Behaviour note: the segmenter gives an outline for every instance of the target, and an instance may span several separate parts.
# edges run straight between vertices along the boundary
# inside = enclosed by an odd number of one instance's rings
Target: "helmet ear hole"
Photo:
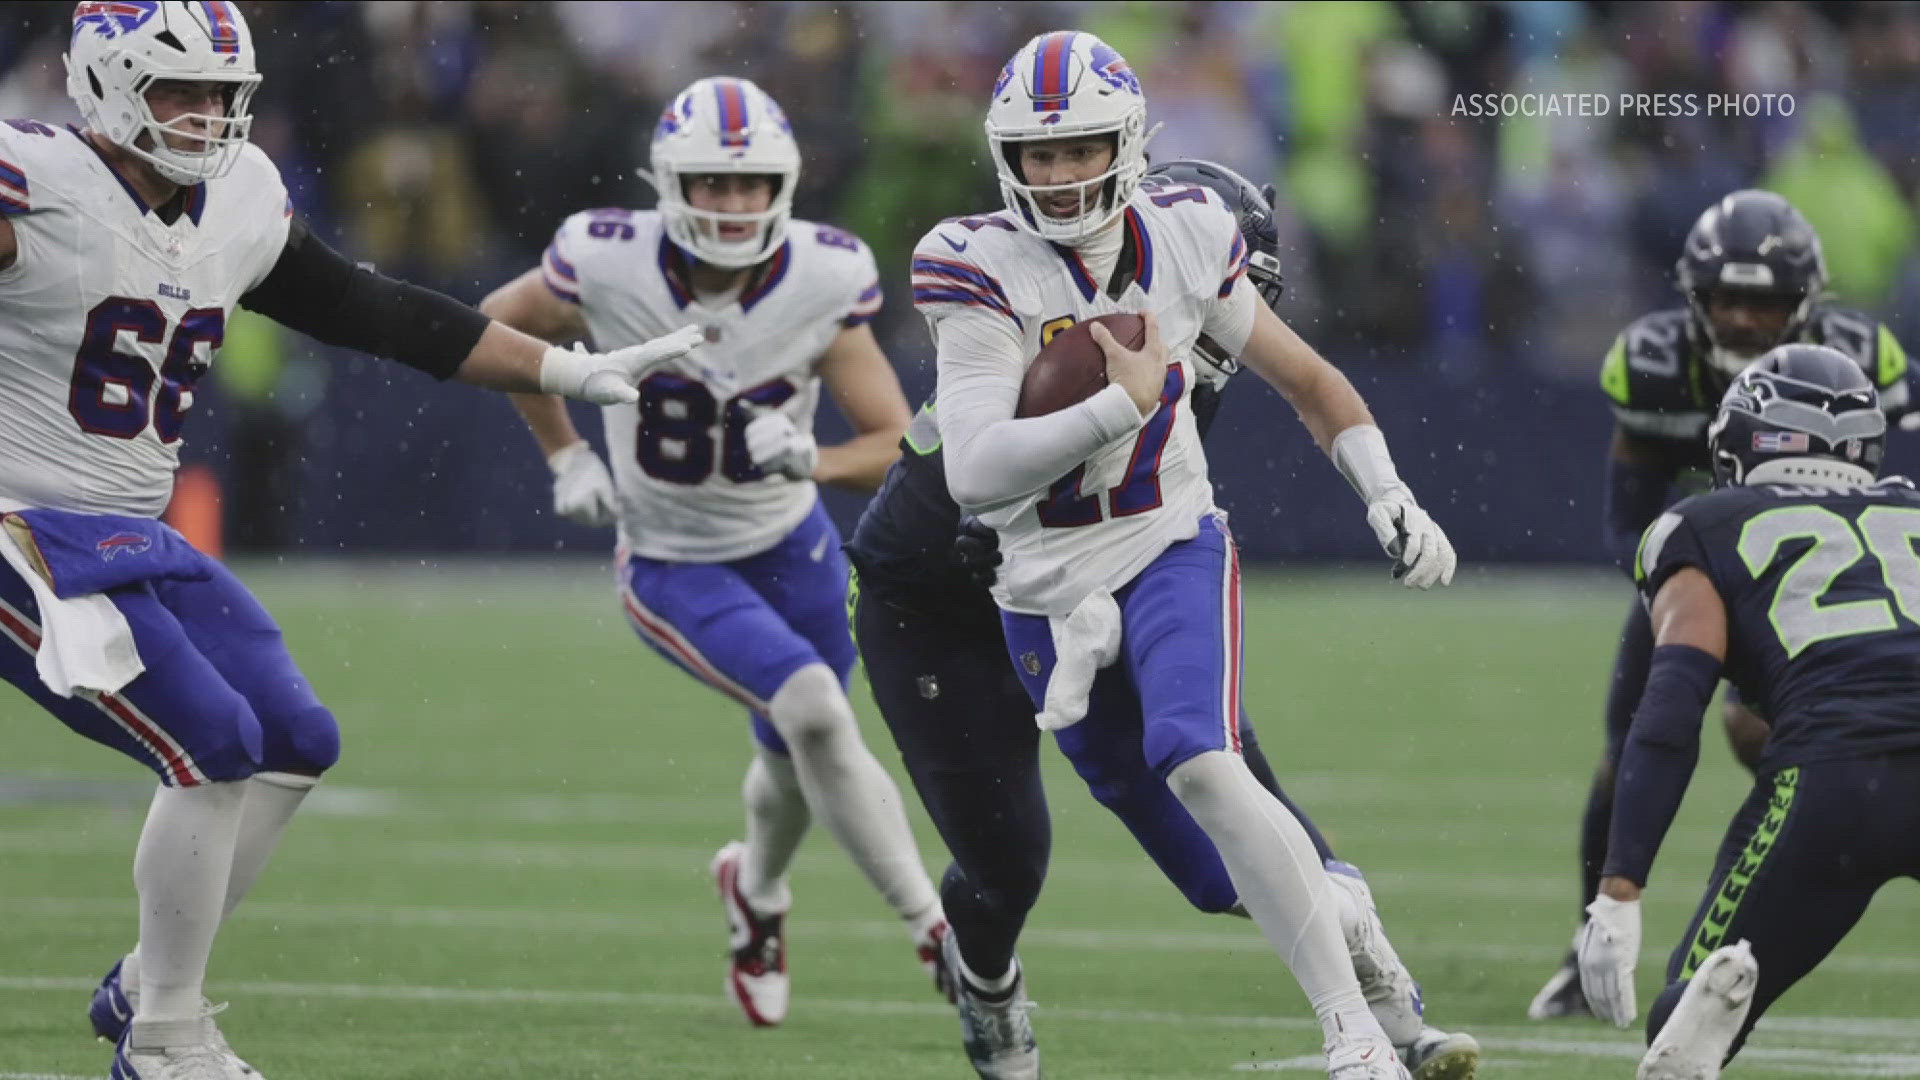
[[[89,67],[86,71],[87,78],[90,91],[96,98],[104,99],[105,95],[98,77],[93,70]]]

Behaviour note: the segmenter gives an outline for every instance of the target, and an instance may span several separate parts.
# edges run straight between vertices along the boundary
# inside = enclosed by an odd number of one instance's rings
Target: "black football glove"
[[[961,517],[953,548],[953,558],[955,563],[977,587],[984,589],[991,588],[996,579],[996,571],[1003,561],[996,532],[971,515]]]

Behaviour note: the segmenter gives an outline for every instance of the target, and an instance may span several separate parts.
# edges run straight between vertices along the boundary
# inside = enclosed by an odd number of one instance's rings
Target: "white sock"
[[[788,911],[792,903],[787,881],[788,868],[812,818],[794,764],[788,757],[758,746],[748,768],[741,788],[746,811],[746,832],[738,888],[754,911],[768,914]]]
[[[987,994],[997,996],[1005,993],[1013,987],[1019,976],[1019,964],[1016,956],[1003,974],[993,978],[982,978],[966,964],[963,956],[959,960],[962,973],[967,982],[976,989]]]
[[[1376,1036],[1384,1044],[1386,1036],[1370,1013],[1352,969],[1330,884],[1310,839],[1291,813],[1257,782],[1240,756],[1223,750],[1200,754],[1173,769],[1168,778],[1173,791],[1215,844],[1245,907],[1306,993],[1329,1042]]]
[[[274,850],[291,818],[304,799],[320,781],[316,776],[279,772],[259,772],[246,783],[246,793],[223,910],[223,918],[234,910],[252,886]]]
[[[136,1022],[184,1021],[200,1017],[206,968],[223,909],[246,792],[244,782],[218,782],[183,788],[161,787],[155,794],[134,858],[134,879],[139,897],[139,997]]]
[[[834,674],[823,664],[813,664],[793,674],[769,702],[769,718],[789,746],[796,773],[809,805],[894,911],[915,930],[931,916],[938,921],[939,899],[917,853],[897,786],[861,740],[855,716]]]

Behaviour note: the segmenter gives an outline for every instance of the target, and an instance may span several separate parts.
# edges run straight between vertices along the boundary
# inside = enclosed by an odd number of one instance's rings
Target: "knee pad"
[[[337,763],[340,752],[340,738],[335,716],[323,706],[315,705],[274,719],[266,737],[261,769],[274,772],[319,775]]]

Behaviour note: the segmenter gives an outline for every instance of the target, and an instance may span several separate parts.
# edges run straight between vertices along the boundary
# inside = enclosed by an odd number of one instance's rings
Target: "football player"
[[[1606,530],[1617,565],[1630,569],[1635,543],[1668,503],[1706,487],[1709,466],[1703,437],[1715,404],[1730,381],[1758,356],[1784,341],[1824,344],[1851,358],[1880,390],[1882,408],[1896,416],[1910,409],[1906,354],[1886,326],[1867,316],[1825,302],[1826,273],[1818,237],[1800,212],[1771,191],[1747,190],[1731,193],[1707,209],[1693,226],[1675,270],[1686,305],[1649,314],[1626,327],[1607,355],[1600,379],[1617,419],[1607,468]],[[1604,862],[1619,752],[1647,676],[1653,638],[1645,609],[1636,599],[1622,629],[1605,709],[1606,739],[1582,820],[1580,902],[1592,896]],[[1571,951],[1528,1007],[1533,1019],[1587,1013]],[[1751,770],[1767,735],[1767,723],[1732,692],[1723,707],[1723,722],[1736,756]]]
[[[964,1045],[977,1073],[988,1080],[1024,1080],[1039,1076],[1039,1056],[1015,942],[1043,883],[1050,852],[1050,817],[1041,781],[1034,708],[1010,663],[990,587],[999,556],[994,532],[963,516],[947,490],[936,410],[930,402],[909,427],[901,453],[846,545],[855,568],[849,606],[869,683],[923,803],[954,856],[942,882],[942,899],[951,927],[948,946],[970,975],[957,982]],[[1469,1078],[1479,1054],[1473,1039],[1424,1027],[1418,988],[1388,943],[1359,870],[1338,860],[1312,822],[1282,793],[1245,717],[1241,720],[1242,748],[1250,770],[1301,822],[1336,886],[1343,933],[1365,996],[1417,1080]],[[1203,911],[1235,911],[1238,899],[1209,840],[1163,782],[1102,788],[1095,795],[1124,822],[1189,900]],[[1234,211],[1249,253],[1248,280],[1270,307],[1283,292],[1270,197],[1224,166],[1202,161],[1174,161],[1151,168],[1142,189],[1160,193],[1197,184]],[[1194,350],[1195,385],[1191,400],[1197,431],[1204,436],[1237,362],[1202,340]]]
[[[1635,1018],[1634,962],[1640,947],[1639,903],[1653,863],[1697,762],[1702,714],[1723,674],[1772,722],[1750,793],[1725,833],[1705,896],[1668,964],[1667,985],[1651,1007],[1640,1080],[1700,1080],[1717,1076],[1768,1007],[1842,941],[1880,887],[1896,877],[1920,877],[1920,637],[1920,494],[1905,478],[1878,479],[1886,421],[1872,381],[1853,355],[1818,345],[1791,344],[1768,353],[1733,381],[1708,434],[1716,490],[1687,499],[1656,519],[1639,547],[1634,574],[1650,607],[1655,643],[1648,677],[1623,750],[1606,862],[1577,951],[1582,984],[1595,1014],[1624,1027]]]
[[[13,119],[0,126],[0,475],[0,675],[75,731],[152,767],[161,777],[134,855],[139,942],[105,977],[89,1009],[95,1032],[117,1043],[111,1071],[116,1080],[221,1080],[256,1075],[225,1043],[201,994],[215,932],[256,879],[295,810],[339,754],[337,725],[288,654],[275,623],[233,575],[156,520],[169,501],[184,422],[238,305],[329,343],[397,360],[433,375],[510,391],[545,391],[602,403],[633,399],[643,370],[686,351],[698,334],[674,333],[606,355],[560,351],[438,294],[382,276],[330,250],[294,215],[277,169],[247,138],[260,77],[246,21],[234,3],[86,2],[76,6],[67,61],[68,90],[87,122],[84,130]]]
[[[1384,440],[1351,384],[1276,318],[1244,279],[1249,256],[1233,212],[1202,186],[1144,190],[1146,111],[1139,81],[1118,53],[1090,33],[1060,31],[1035,37],[1012,58],[994,85],[985,128],[1005,210],[939,225],[915,249],[915,302],[931,323],[938,354],[937,408],[949,490],[957,503],[996,531],[1004,558],[994,589],[1010,654],[1040,717],[1092,790],[1164,782],[1213,843],[1236,895],[1305,988],[1324,1032],[1331,1076],[1342,1080],[1405,1077],[1390,1039],[1368,1009],[1350,962],[1327,873],[1298,819],[1254,779],[1239,751],[1240,597],[1237,556],[1211,490],[1191,411],[1194,344],[1202,334],[1280,389],[1363,497],[1369,521],[1407,584],[1425,589],[1452,579],[1452,546],[1396,474]],[[1124,349],[1098,324],[1091,333],[1105,353],[1109,385],[1088,399],[1050,415],[1014,418],[1025,367],[1055,333],[1081,319],[1114,312],[1141,313],[1147,337],[1139,350]]]
[[[692,322],[705,333],[699,348],[642,380],[637,401],[609,407],[603,415],[613,475],[575,430],[559,398],[515,397],[553,471],[556,512],[585,525],[618,525],[617,592],[631,626],[652,649],[748,710],[756,748],[745,775],[746,839],[722,847],[711,863],[731,933],[727,991],[753,1025],[778,1025],[786,1015],[789,985],[782,921],[791,904],[787,868],[815,813],[903,921],[938,986],[944,916],[911,837],[897,787],[863,742],[844,689],[856,656],[844,615],[847,569],[836,530],[819,502],[816,482],[874,490],[911,415],[896,378],[868,325],[882,304],[876,268],[867,245],[841,229],[790,218],[801,161],[787,119],[773,99],[743,78],[706,78],[675,95],[654,129],[650,162],[660,204],[654,211],[590,210],[562,223],[540,264],[486,298],[481,310],[548,341],[640,342],[668,327]],[[817,447],[811,433],[822,381],[857,434],[839,446]]]

